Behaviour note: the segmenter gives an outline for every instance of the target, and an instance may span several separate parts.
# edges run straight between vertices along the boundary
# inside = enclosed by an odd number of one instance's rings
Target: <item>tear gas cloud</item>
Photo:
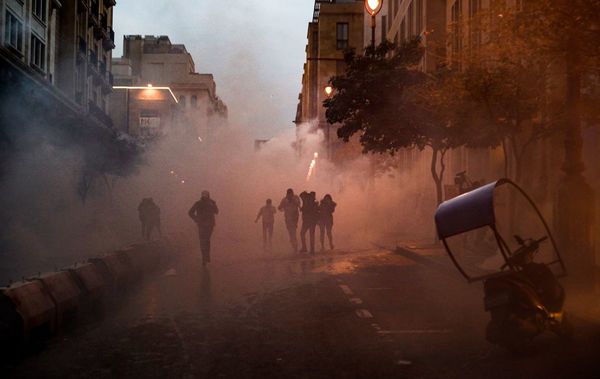
[[[10,240],[3,245],[2,262],[4,281],[46,270],[118,248],[142,239],[136,207],[143,197],[152,197],[161,208],[163,233],[183,235],[197,244],[195,225],[186,214],[192,204],[199,199],[201,190],[208,189],[220,208],[213,244],[215,261],[229,261],[250,260],[263,257],[261,225],[253,223],[257,212],[269,197],[277,207],[287,188],[293,188],[297,194],[303,191],[315,191],[319,200],[329,192],[338,204],[334,218],[334,241],[336,248],[349,249],[371,248],[376,243],[392,245],[397,239],[407,236],[432,237],[431,217],[434,207],[433,201],[422,193],[422,188],[432,188],[429,177],[411,172],[399,173],[395,169],[370,180],[371,162],[366,156],[359,157],[339,168],[323,158],[323,133],[310,133],[313,125],[302,125],[297,131],[292,128],[264,144],[259,151],[255,151],[252,128],[230,125],[219,128],[208,140],[190,139],[176,133],[168,134],[155,144],[149,145],[138,173],[126,178],[97,179],[85,204],[76,193],[77,182],[82,170],[82,159],[79,149],[59,147],[47,142],[37,146],[35,151],[23,151],[11,160],[2,188],[3,208],[8,210],[3,236]],[[286,256],[290,251],[282,213],[276,215],[273,257]],[[297,134],[303,142],[301,155],[294,147]],[[320,153],[308,182],[307,175],[316,153]]]

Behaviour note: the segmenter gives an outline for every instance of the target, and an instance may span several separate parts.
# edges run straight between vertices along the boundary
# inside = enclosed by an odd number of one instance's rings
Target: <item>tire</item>
[[[572,339],[574,332],[574,328],[571,322],[570,317],[565,311],[563,315],[561,322],[557,329],[556,328],[555,332],[562,340],[569,341]]]

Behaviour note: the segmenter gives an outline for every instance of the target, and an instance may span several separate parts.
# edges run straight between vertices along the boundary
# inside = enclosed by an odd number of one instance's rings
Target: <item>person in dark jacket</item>
[[[288,231],[290,241],[294,253],[298,252],[297,251],[297,228],[299,216],[299,211],[301,203],[299,197],[295,195],[292,189],[288,189],[285,197],[281,201],[278,207],[278,210],[283,212],[285,221],[286,227]]]
[[[332,250],[334,249],[332,233],[333,221],[333,214],[337,205],[332,199],[331,195],[327,194],[321,201],[319,205],[319,221],[320,237],[321,249],[324,250],[325,233],[326,231],[329,242],[330,248]]]
[[[266,199],[266,205],[260,208],[260,209],[255,220],[256,224],[262,217],[263,233],[263,248],[266,250],[272,248],[272,240],[274,225],[274,216],[278,210],[272,205],[272,199]]]
[[[161,230],[160,213],[160,209],[156,203],[154,202],[152,198],[144,198],[141,202],[138,207],[139,218],[141,223],[142,231],[142,235],[146,240],[150,240],[151,235],[154,228],[157,228],[159,235],[162,235]]]
[[[189,211],[188,214],[194,221],[197,224],[199,233],[200,247],[202,254],[203,265],[206,266],[211,260],[210,254],[211,246],[210,240],[216,223],[215,221],[215,217],[219,212],[218,208],[215,201],[211,199],[208,191],[203,191],[200,200],[195,203]]]
[[[300,196],[302,200],[302,220],[301,235],[302,247],[300,252],[307,252],[306,241],[306,233],[309,232],[310,244],[310,254],[315,254],[315,229],[319,219],[318,211],[318,204],[316,200],[316,192],[305,193],[304,191]]]

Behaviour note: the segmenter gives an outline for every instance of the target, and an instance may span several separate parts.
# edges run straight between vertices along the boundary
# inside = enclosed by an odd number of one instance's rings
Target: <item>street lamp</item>
[[[383,4],[383,0],[365,0],[365,7],[367,11],[371,16],[371,28],[372,32],[371,45],[374,50],[375,47],[375,38],[376,20],[376,16],[381,10]]]
[[[330,130],[330,125],[327,121],[326,126],[327,124],[326,133],[326,139],[327,143],[326,144],[327,154],[327,158],[330,159],[331,157],[331,151]],[[333,88],[331,85],[327,85],[324,89],[325,94],[328,99],[332,97],[331,96],[333,92]]]

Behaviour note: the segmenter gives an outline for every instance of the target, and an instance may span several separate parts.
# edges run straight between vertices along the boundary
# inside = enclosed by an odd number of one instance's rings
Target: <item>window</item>
[[[470,0],[469,5],[469,16],[472,18],[480,11],[481,7],[481,0]]]
[[[420,36],[423,31],[423,0],[417,0],[416,19],[416,34]]]
[[[41,70],[45,71],[45,51],[46,45],[39,39],[33,35],[31,37],[31,52],[30,59],[31,65]]]
[[[32,12],[37,18],[43,22],[46,22],[46,0],[33,0],[32,3]]]
[[[186,97],[182,95],[180,96],[179,97],[179,102],[182,107],[185,107],[186,105]]]
[[[381,42],[386,41],[387,37],[386,38],[387,30],[387,16],[382,16],[382,20],[381,35]]]
[[[411,2],[408,7],[407,16],[407,34],[408,38],[412,38],[414,35],[414,10],[413,3]]]
[[[406,41],[406,21],[407,20],[403,19],[400,26],[400,39],[402,43]]]
[[[196,95],[192,95],[194,96],[191,96],[191,106],[195,108],[198,106],[197,96]]]
[[[394,19],[398,11],[399,7],[398,0],[394,0],[393,5],[393,10],[392,19]]]
[[[11,12],[7,11],[6,13],[5,34],[5,41],[7,45],[13,48],[22,53],[23,51],[23,23],[16,18]]]
[[[337,39],[336,48],[339,50],[348,48],[349,34],[349,24],[347,23],[337,23]]]
[[[460,23],[460,19],[462,15],[461,2],[462,1],[458,0],[454,2],[451,8],[451,20],[452,42],[452,51],[455,55],[460,53],[462,47],[462,43]]]

